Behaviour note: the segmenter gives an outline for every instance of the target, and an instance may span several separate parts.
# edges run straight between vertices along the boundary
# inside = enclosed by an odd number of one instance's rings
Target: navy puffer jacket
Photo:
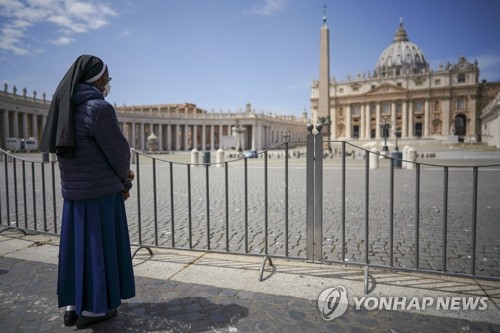
[[[119,127],[114,107],[104,100],[102,93],[92,85],[79,83],[73,95],[75,139],[76,146],[74,152],[74,158],[69,159],[59,156],[58,159],[61,178],[62,195],[65,200],[82,200],[98,198],[129,189],[133,186],[127,179],[130,166],[130,152],[128,143]]]

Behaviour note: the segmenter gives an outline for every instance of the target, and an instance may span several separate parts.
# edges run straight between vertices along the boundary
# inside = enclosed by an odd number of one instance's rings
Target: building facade
[[[483,110],[480,117],[482,125],[481,132],[482,141],[488,145],[496,147],[497,149],[500,148],[500,93],[497,93],[496,96]]]
[[[348,76],[345,81],[337,81],[329,77],[329,53],[328,28],[324,16],[320,39],[320,80],[313,82],[311,94],[311,105],[312,117],[316,123],[328,120],[330,140],[377,139],[384,137],[383,128],[385,123],[390,128],[388,136],[393,138],[397,133],[403,138],[433,138],[440,139],[454,137],[460,141],[474,142],[481,139],[481,112],[500,90],[500,82],[493,83],[479,82],[480,72],[477,61],[471,62],[464,57],[459,57],[456,63],[449,63],[442,65],[436,70],[431,69],[422,50],[415,44],[410,41],[401,21],[392,43],[380,55],[373,72],[359,74],[355,77]]]
[[[291,142],[299,142],[305,140],[307,132],[306,126],[308,121],[306,113],[302,117],[274,115],[253,110],[248,103],[245,109],[237,112],[208,112],[199,108],[194,104],[163,104],[159,105],[124,106],[120,107],[115,105],[118,121],[131,147],[144,151],[149,150],[148,139],[153,137],[158,141],[155,150],[162,151],[182,151],[196,149],[201,150],[215,150],[220,148],[244,150],[249,149],[256,150],[269,149],[286,141]],[[43,98],[37,98],[36,91],[29,97],[25,88],[20,95],[14,86],[10,93],[5,83],[3,92],[0,92],[0,148],[7,149],[6,143],[8,138],[19,138],[23,139],[34,138],[39,142],[44,128],[50,104],[43,94]]]

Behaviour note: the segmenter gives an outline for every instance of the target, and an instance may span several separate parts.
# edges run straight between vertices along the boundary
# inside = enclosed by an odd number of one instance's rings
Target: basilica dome
[[[403,22],[401,19],[399,28],[396,32],[393,43],[384,50],[378,59],[376,67],[376,72],[383,76],[392,73],[396,75],[406,74],[421,73],[425,72],[429,66],[425,58],[423,51],[415,44],[409,41],[406,31],[403,27]]]

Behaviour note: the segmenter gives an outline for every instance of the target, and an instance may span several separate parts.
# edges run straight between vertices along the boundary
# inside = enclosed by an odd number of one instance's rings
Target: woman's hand
[[[134,172],[131,170],[130,169],[127,177],[127,180],[132,181],[134,180],[135,176]]]
[[[127,200],[130,196],[130,194],[128,190],[125,190],[121,192],[122,194],[123,199],[124,201]]]

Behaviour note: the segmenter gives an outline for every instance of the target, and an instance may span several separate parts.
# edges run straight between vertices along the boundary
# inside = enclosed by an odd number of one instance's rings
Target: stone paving
[[[357,332],[382,332],[395,333],[412,332],[500,332],[500,325],[485,322],[435,316],[408,312],[355,310],[351,307],[340,317],[331,322],[323,320],[317,306],[317,300],[220,287],[176,281],[172,279],[156,279],[136,276],[137,295],[120,306],[118,316],[80,331],[85,332]],[[49,263],[24,260],[2,255],[0,259],[0,332],[73,332],[75,327],[63,327],[62,322],[63,310],[57,308],[55,291],[57,274],[57,265]],[[46,247],[40,246],[38,251],[47,251]],[[2,241],[10,238],[8,234]]]
[[[126,203],[132,242],[161,246],[258,254],[268,254],[306,258],[306,171],[304,158],[290,158],[287,174],[284,159],[273,153],[269,155],[267,172],[264,171],[264,158],[249,159],[246,170],[243,160],[227,162],[227,167],[205,166],[190,167],[177,161],[188,162],[189,154],[160,155],[154,166],[156,173],[154,184],[152,159],[141,157],[135,166],[137,175],[131,198]],[[365,263],[365,238],[366,218],[368,214],[368,261],[373,264],[390,265],[389,160],[380,160],[380,168],[369,172],[369,202],[366,206],[366,175],[364,157],[360,153],[347,160],[345,208],[345,262]],[[472,195],[473,173],[471,168],[456,167],[449,170],[446,249],[446,271],[471,274],[472,212]],[[418,268],[442,271],[444,254],[443,224],[444,220],[443,191],[444,175],[443,167],[422,165],[420,175]],[[497,219],[500,214],[500,167],[485,168],[478,170],[477,230],[475,274],[500,276],[500,224]],[[416,267],[416,174],[414,170],[394,169],[393,262],[394,267]],[[17,163],[17,188],[19,205],[13,206],[14,181],[10,181],[10,221],[18,217],[18,226],[33,228],[33,211],[37,221],[36,229],[43,230],[45,223],[49,231],[54,231],[53,205],[50,168],[46,167],[46,191],[42,190],[39,164],[32,170],[30,164],[25,165],[25,187],[18,182],[23,177],[22,165]],[[323,188],[323,260],[342,261],[342,173],[339,156],[324,159]],[[8,221],[5,188],[2,184],[0,203],[2,225]],[[56,220],[59,225],[60,203],[58,171],[56,166]],[[43,213],[42,194],[46,194],[46,220]],[[10,163],[7,176],[13,180],[14,172]],[[35,175],[35,196],[32,190],[32,174]],[[463,159],[461,164],[456,161],[446,164],[463,165]],[[439,160],[431,159],[429,163],[438,164]],[[3,162],[1,174],[5,172]],[[285,176],[289,183],[285,187]]]

